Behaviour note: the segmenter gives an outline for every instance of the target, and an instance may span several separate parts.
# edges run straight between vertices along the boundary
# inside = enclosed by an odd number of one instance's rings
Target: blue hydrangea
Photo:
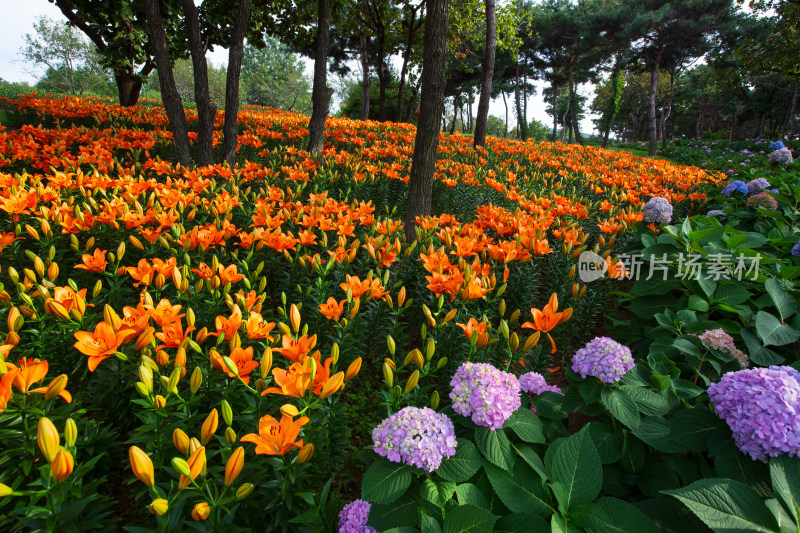
[[[618,382],[623,376],[633,368],[634,362],[631,352],[629,348],[608,337],[597,337],[590,341],[582,348],[577,351],[572,359],[572,370],[583,377],[592,376],[597,377],[602,381],[606,383]]]
[[[799,242],[793,246],[791,250],[791,255],[794,256],[800,256],[800,242]]]
[[[772,185],[764,178],[759,178],[752,180],[746,184],[748,192],[748,194],[757,194],[762,192],[768,189]]]
[[[768,161],[772,164],[777,164],[785,167],[793,162],[793,157],[792,153],[789,149],[783,148],[778,150],[773,151],[768,157]]]
[[[708,387],[708,394],[717,415],[726,422],[732,431],[735,443],[742,452],[748,454],[755,460],[765,461],[767,457],[774,457],[785,454],[791,456],[800,456],[800,374],[794,368],[773,366],[768,368],[757,368],[725,373],[719,381]]]
[[[371,507],[371,503],[362,499],[358,499],[346,505],[339,513],[339,521],[337,533],[377,533],[376,529],[366,525]]]
[[[457,443],[453,423],[448,417],[429,408],[406,407],[383,421],[373,431],[372,435],[375,452],[393,462],[401,462],[431,472],[439,467],[443,458],[454,456]]]
[[[660,197],[653,197],[643,206],[643,219],[645,222],[652,223],[666,224],[671,221],[673,210],[671,203],[667,199]]]
[[[452,388],[449,396],[453,403],[453,408],[456,413],[469,417],[478,425],[488,427],[493,430],[500,429],[506,421],[521,404],[520,395],[520,385],[516,377],[509,373],[501,371],[489,364],[466,362],[457,370],[450,383]]]
[[[734,192],[739,192],[744,195],[748,195],[748,190],[747,186],[744,181],[738,180],[734,180],[728,184],[722,189],[721,194],[726,196],[730,196]]]
[[[779,150],[785,148],[785,146],[781,140],[780,140],[770,143],[768,147],[772,150]]]

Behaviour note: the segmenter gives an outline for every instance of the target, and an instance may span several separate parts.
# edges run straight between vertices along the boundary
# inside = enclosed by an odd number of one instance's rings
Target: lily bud
[[[190,473],[190,468],[186,460],[178,457],[174,457],[176,458],[171,459],[171,463],[174,469],[179,472],[183,476],[189,477]]]
[[[232,409],[230,405],[224,398],[221,403],[221,409],[223,420],[227,426],[231,426],[233,417]]]
[[[161,516],[167,512],[168,508],[168,500],[161,498],[159,498],[152,501],[148,508],[150,513],[157,516]]]
[[[216,408],[213,408],[209,414],[202,425],[201,430],[201,436],[200,440],[203,445],[207,444],[215,432],[218,426],[218,413]]]
[[[230,427],[228,427],[225,431],[224,436],[227,443],[231,446],[237,442],[237,436],[235,431]]]
[[[303,464],[309,461],[313,455],[314,451],[314,445],[311,443],[307,443],[302,447],[298,453],[297,461],[299,464]]]
[[[336,392],[340,389],[343,384],[344,377],[344,373],[340,371],[329,378],[324,385],[320,394],[320,399],[324,399]]]
[[[149,456],[142,450],[136,446],[131,446],[129,449],[129,458],[132,469],[135,476],[148,487],[154,487],[154,469],[153,464]]]
[[[157,409],[161,409],[165,407],[166,403],[166,399],[161,395],[156,395],[154,399],[154,407]]]
[[[393,374],[392,370],[387,363],[384,363],[383,367],[382,367],[384,379],[389,387],[392,387],[393,383]]]
[[[395,348],[396,350],[395,342],[392,336],[388,334],[387,339],[387,346],[390,353],[393,357],[395,354]]]
[[[177,392],[176,388],[181,376],[180,367],[176,367],[171,374],[168,382],[166,388],[168,393]]]
[[[295,405],[291,404],[284,404],[280,409],[280,413],[285,416],[293,418],[299,415],[299,411]]]
[[[233,483],[240,473],[243,467],[244,461],[244,448],[239,445],[230,457],[227,462],[225,470],[225,479],[224,483],[227,488]]]
[[[65,446],[68,448],[72,448],[75,444],[77,439],[78,433],[76,422],[72,418],[68,418],[65,424]]]
[[[299,331],[301,318],[300,312],[297,306],[293,303],[290,308],[290,312],[289,313],[292,330],[296,333]]]
[[[203,376],[200,367],[196,367],[193,372],[190,379],[190,390],[192,394],[196,394],[199,389],[201,385],[203,380]]]
[[[50,400],[61,394],[64,390],[67,384],[68,378],[66,374],[62,374],[57,377],[51,381],[45,392],[45,399]]]
[[[139,379],[149,393],[153,391],[153,378],[152,371],[146,366],[142,365],[138,367],[138,373]]]
[[[408,379],[405,388],[405,393],[408,394],[416,387],[419,379],[419,371],[415,370]]]
[[[440,400],[438,391],[434,391],[431,395],[431,407],[434,411],[438,408]]]
[[[74,459],[71,453],[64,449],[60,449],[51,463],[51,471],[54,478],[59,483],[68,477],[72,473],[74,466]]]
[[[272,366],[272,349],[269,347],[267,347],[264,352],[261,359],[260,366],[260,374],[262,378],[266,378],[268,376]]]
[[[362,362],[362,358],[358,357],[349,365],[347,370],[345,374],[344,381],[347,382],[353,378],[359,373],[361,366]]]
[[[254,489],[254,485],[251,483],[245,483],[240,486],[237,490],[235,494],[236,494],[237,499],[244,499],[252,493]]]
[[[173,432],[172,437],[173,443],[176,449],[184,455],[188,455],[189,449],[190,440],[188,436],[184,431],[177,427]]]
[[[210,514],[211,508],[207,502],[202,502],[195,505],[191,512],[192,518],[196,521],[203,521],[207,519]]]
[[[39,448],[49,463],[52,463],[59,450],[60,440],[59,434],[53,423],[46,417],[39,418],[37,433],[37,443]]]

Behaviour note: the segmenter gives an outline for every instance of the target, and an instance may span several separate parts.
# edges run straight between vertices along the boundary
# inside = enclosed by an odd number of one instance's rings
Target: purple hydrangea
[[[645,222],[654,223],[666,224],[670,222],[672,217],[673,208],[669,200],[661,197],[653,197],[643,206],[643,218]]]
[[[800,256],[800,242],[799,242],[793,246],[790,253],[791,253],[792,256]]]
[[[746,184],[748,192],[748,194],[757,194],[762,192],[768,189],[772,185],[764,178],[759,178],[752,180]]]
[[[739,192],[747,196],[748,192],[747,186],[744,181],[738,180],[734,180],[728,184],[722,189],[721,194],[728,196],[734,192]]]
[[[734,341],[733,337],[721,329],[708,330],[698,336],[705,346],[711,349],[723,352],[729,354],[737,360],[742,368],[747,368],[749,363],[747,354],[735,347]]]
[[[748,454],[755,460],[765,461],[767,457],[773,457],[785,454],[792,456],[800,456],[800,374],[792,367],[773,367],[750,369],[726,373],[719,381],[708,387],[708,394],[717,415],[727,423],[732,430],[735,443],[742,452]]]
[[[542,394],[544,392],[553,392],[561,394],[561,389],[556,386],[547,384],[545,377],[541,374],[536,372],[529,372],[519,377],[519,383],[520,389],[524,392],[536,395]]]
[[[371,507],[371,503],[362,499],[358,499],[346,505],[339,513],[339,523],[337,533],[377,533],[376,529],[366,525]]]
[[[710,210],[707,214],[706,216],[718,217],[725,218],[727,216],[725,212],[720,210]]]
[[[453,423],[448,417],[429,408],[406,407],[383,421],[373,431],[372,435],[375,452],[393,462],[400,462],[432,472],[440,466],[442,459],[454,455],[457,443]]]
[[[778,206],[778,203],[776,199],[768,193],[764,192],[752,196],[747,199],[747,207],[759,207],[770,210],[777,210]]]
[[[478,425],[488,427],[493,430],[502,428],[503,424],[521,404],[520,395],[520,384],[514,375],[499,370],[490,364],[466,362],[457,371],[450,383],[452,389],[449,396],[453,403],[454,411],[464,416],[468,416]]]
[[[791,151],[787,148],[783,148],[773,151],[768,157],[769,163],[774,164],[778,164],[782,166],[786,166],[793,163],[793,156]]]
[[[769,144],[769,149],[774,150],[778,150],[783,149],[786,147],[785,146],[781,140],[779,140]]]
[[[572,370],[585,378],[589,376],[594,376],[606,383],[618,382],[625,374],[633,368],[634,362],[630,349],[608,337],[596,337],[576,352],[572,359]]]

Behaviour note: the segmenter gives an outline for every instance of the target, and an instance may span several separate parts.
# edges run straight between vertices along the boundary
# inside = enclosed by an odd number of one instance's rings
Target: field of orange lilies
[[[414,126],[330,118],[326,124],[326,146],[320,158],[303,151],[307,117],[277,110],[249,108],[241,112],[239,165],[184,168],[172,162],[164,110],[152,104],[123,109],[100,100],[30,95],[0,102],[10,120],[0,130],[0,294],[5,326],[0,356],[0,530],[24,525],[48,530],[69,522],[86,531],[120,524],[179,531],[184,521],[249,528],[265,523],[327,524],[343,490],[336,480],[353,442],[363,442],[366,425],[380,418],[354,423],[347,415],[348,401],[369,392],[385,407],[439,405],[439,387],[465,359],[519,369],[554,368],[562,363],[566,349],[584,342],[606,303],[603,282],[587,287],[574,276],[580,252],[591,249],[613,264],[648,197],[662,196],[679,208],[704,199],[699,185],[723,179],[697,169],[589,147],[489,139],[486,149],[474,150],[470,137],[442,135],[433,196],[435,215],[419,222],[418,240],[405,242],[402,223],[414,136]],[[122,491],[135,509],[121,517],[108,494]]]

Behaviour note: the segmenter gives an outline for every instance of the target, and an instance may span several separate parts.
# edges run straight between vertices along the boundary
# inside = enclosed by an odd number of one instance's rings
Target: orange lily
[[[102,250],[98,248],[94,250],[93,255],[83,254],[82,257],[83,264],[74,266],[77,269],[81,269],[93,272],[104,272],[108,263],[106,259],[106,250]]]
[[[179,346],[189,333],[195,329],[192,325],[184,331],[180,320],[175,320],[177,321],[168,324],[164,324],[162,328],[162,332],[155,333],[155,337],[165,343],[164,344],[157,346],[155,350],[160,350],[166,347],[174,348]]]
[[[78,342],[74,343],[74,347],[84,354],[89,356],[88,366],[89,370],[93,372],[99,363],[105,359],[116,353],[117,349],[136,335],[136,331],[129,329],[121,329],[115,332],[113,328],[104,321],[102,321],[97,324],[93,333],[82,331],[78,331],[74,335]]]
[[[246,323],[246,326],[248,339],[253,339],[264,338],[271,342],[273,340],[269,333],[275,328],[275,323],[271,322],[264,322],[262,315],[258,312],[252,311]]]
[[[470,318],[467,324],[456,323],[456,325],[460,327],[469,341],[471,342],[473,336],[477,331],[477,344],[478,348],[482,348],[487,345],[489,338],[489,334],[487,329],[491,327],[488,322],[479,322],[474,318]]]
[[[6,372],[0,378],[0,412],[2,412],[6,409],[8,401],[10,400],[12,392],[12,384],[16,376],[19,372],[18,368],[10,363],[0,363],[6,365]]]
[[[140,285],[150,285],[153,280],[156,271],[150,263],[145,259],[141,259],[138,263],[136,267],[125,267],[126,272],[135,280],[134,287],[138,287]]]
[[[256,444],[255,454],[278,455],[283,455],[294,448],[299,448],[303,446],[302,439],[295,441],[299,434],[301,427],[309,422],[309,418],[304,416],[296,420],[284,414],[279,422],[271,415],[266,415],[259,420],[259,434],[248,434],[241,438],[241,442],[251,442]]]
[[[280,388],[274,387],[268,388],[261,393],[262,396],[269,394],[281,394],[298,398],[302,398],[307,390],[311,387],[311,369],[307,360],[302,363],[293,363],[287,371],[278,367],[272,370],[275,382]]]
[[[316,343],[316,335],[309,337],[305,334],[296,340],[287,335],[282,335],[282,348],[272,350],[282,354],[293,362],[299,362],[304,360],[307,355]]]
[[[547,305],[541,310],[532,307],[531,311],[533,318],[533,322],[527,322],[521,325],[524,328],[530,328],[546,334],[550,340],[552,349],[551,354],[556,352],[556,345],[549,332],[558,325],[567,321],[572,316],[572,308],[568,308],[561,312],[557,312],[558,306],[557,294],[553,293]]]
[[[42,380],[46,375],[48,371],[48,363],[46,360],[42,361],[35,359],[28,359],[26,358],[19,361],[19,372],[16,376],[13,381],[14,386],[24,394],[28,394],[30,386]]]
[[[344,309],[345,299],[337,303],[336,299],[330,296],[325,304],[319,304],[320,313],[328,319],[338,321]]]
[[[230,358],[236,365],[240,377],[245,384],[249,384],[250,378],[249,374],[256,368],[259,367],[259,362],[253,360],[253,348],[252,346],[245,349],[238,347],[234,348],[231,353]],[[229,377],[235,377],[235,374],[233,373],[223,364],[223,370]]]
[[[231,341],[240,328],[242,323],[242,315],[238,306],[234,306],[231,316],[228,318],[221,316],[217,316],[215,320],[215,324],[218,334],[224,333],[224,337],[226,341]]]

